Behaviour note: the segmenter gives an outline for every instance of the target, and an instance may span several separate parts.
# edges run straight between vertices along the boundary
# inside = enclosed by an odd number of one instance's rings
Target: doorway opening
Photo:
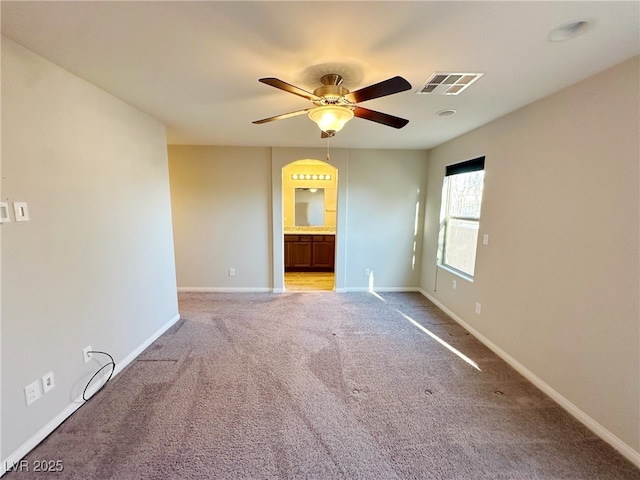
[[[338,171],[334,166],[322,161],[310,159],[294,161],[282,168],[283,233],[284,241],[284,286],[287,291],[335,290],[335,273],[337,210],[338,185],[337,180]]]

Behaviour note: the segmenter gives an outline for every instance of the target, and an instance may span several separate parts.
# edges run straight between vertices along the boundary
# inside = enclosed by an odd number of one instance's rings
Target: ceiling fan
[[[354,116],[385,125],[398,129],[404,127],[409,121],[402,118],[360,107],[358,103],[408,90],[412,88],[409,82],[402,77],[397,76],[352,92],[342,86],[343,78],[337,74],[328,74],[321,77],[322,86],[316,89],[312,93],[273,77],[258,79],[263,83],[310,100],[314,105],[313,107],[255,121],[254,124],[262,124],[303,114],[307,114],[309,118],[317,124],[322,131],[322,138],[332,137]]]

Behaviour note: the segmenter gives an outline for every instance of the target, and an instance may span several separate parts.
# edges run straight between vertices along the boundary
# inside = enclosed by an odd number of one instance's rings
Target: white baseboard
[[[432,302],[481,342],[547,395],[598,436],[614,448],[635,465],[640,467],[640,454],[580,409],[570,401],[538,377],[501,348],[472,327],[456,314],[450,310],[439,301],[423,290],[419,289],[420,293]]]
[[[178,287],[176,291],[183,293],[266,293],[270,292],[275,293],[286,293],[286,288],[245,287]],[[378,292],[421,292],[421,289],[417,287],[377,287],[372,290]],[[333,290],[338,293],[359,292],[370,292],[370,287],[347,287],[345,288],[337,288]]]
[[[422,292],[418,287],[376,287],[372,289],[368,287],[348,287],[342,291],[347,292],[371,292],[369,291],[385,293],[402,292]]]
[[[283,293],[281,292],[277,292],[276,289],[269,288],[263,287],[178,287],[177,290],[179,292],[194,293],[269,293],[273,291],[275,293]]]
[[[20,447],[7,458],[3,460],[0,469],[0,477],[7,473],[14,466],[19,467],[19,463],[26,455],[49,435],[70,416],[85,403],[81,395],[77,398]],[[180,315],[178,314],[170,320],[126,357],[117,363],[113,373],[114,378],[119,373],[149,346],[156,340],[180,319]],[[101,386],[99,382],[87,389],[86,394],[89,399]]]

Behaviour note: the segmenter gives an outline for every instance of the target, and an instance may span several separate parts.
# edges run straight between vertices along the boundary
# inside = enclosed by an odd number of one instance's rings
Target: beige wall
[[[177,281],[179,288],[193,290],[236,290],[269,291],[271,287],[270,194],[270,149],[246,147],[169,146],[169,157],[172,205],[173,211]],[[235,269],[235,277],[229,277],[229,268]]]
[[[169,146],[169,155],[178,286],[186,290],[236,291],[251,290],[269,290],[281,288],[283,265],[282,252],[283,248],[284,206],[282,192],[284,187],[283,168],[295,160],[324,158],[327,153],[319,149],[274,149],[275,153],[263,148]],[[332,164],[338,168],[338,187],[337,216],[336,285],[339,290],[367,290],[370,278],[364,276],[364,267],[374,270],[376,289],[417,289],[419,284],[419,258],[422,242],[422,214],[418,216],[419,228],[414,232],[417,204],[424,208],[424,186],[426,167],[426,152],[409,150],[343,150],[332,152]],[[228,277],[228,268],[236,268],[236,277]]]
[[[84,365],[81,349],[88,346],[111,353],[120,369],[154,337],[178,319],[165,132],[163,124],[3,37],[2,42],[2,201],[27,201],[31,221],[2,223],[1,276],[2,462],[19,459],[77,407],[83,388],[100,365],[96,360]],[[27,408],[23,388],[52,370],[56,387]]]
[[[409,290],[418,286],[422,243],[422,231],[427,163],[426,151],[406,150],[351,150],[349,160],[349,177],[347,227],[347,255],[349,267],[347,271],[347,284],[350,289],[369,289],[372,285],[375,289],[396,290]],[[364,276],[365,269],[371,270],[371,276]]]
[[[535,380],[539,380],[562,402],[631,458],[640,450],[639,251],[639,67],[638,57],[572,86],[430,151],[421,285],[424,291],[516,362]],[[453,274],[435,266],[441,185],[446,165],[486,154],[485,183],[479,235],[490,234],[489,245],[478,247],[476,274],[472,283],[457,277],[457,289],[452,289]],[[476,302],[481,303],[481,315],[474,313]]]

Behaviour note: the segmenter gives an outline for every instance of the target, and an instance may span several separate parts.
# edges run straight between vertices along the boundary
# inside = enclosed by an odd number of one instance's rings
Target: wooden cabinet
[[[294,235],[286,234],[284,237],[284,251],[285,271],[334,271],[335,244],[335,235]]]
[[[335,249],[335,236],[328,236],[314,235],[312,239],[312,267],[326,268],[333,272]]]

